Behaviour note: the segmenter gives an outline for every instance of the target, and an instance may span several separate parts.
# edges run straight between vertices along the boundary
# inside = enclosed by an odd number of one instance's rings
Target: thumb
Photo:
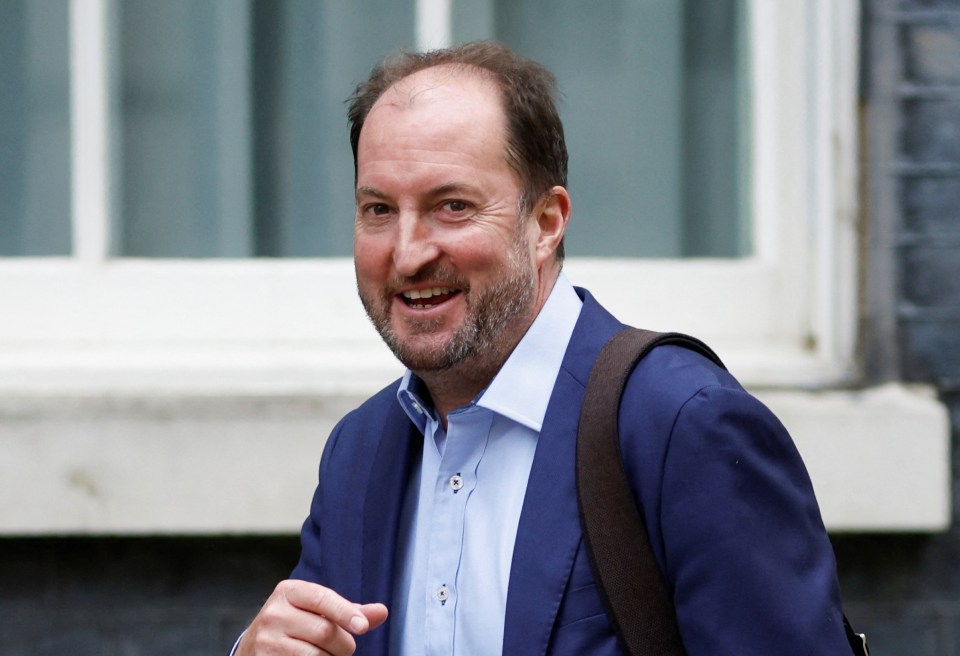
[[[378,627],[384,623],[388,616],[388,609],[383,603],[371,603],[369,604],[355,604],[356,608],[365,616],[370,625],[362,631],[356,631],[356,633],[361,634]]]

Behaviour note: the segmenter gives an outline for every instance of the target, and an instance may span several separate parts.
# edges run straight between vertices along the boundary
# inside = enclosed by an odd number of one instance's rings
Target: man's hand
[[[378,603],[361,605],[348,601],[333,591],[317,584],[296,580],[285,580],[278,585],[244,634],[234,656],[266,656],[271,655],[310,656],[320,655],[347,656],[354,653],[356,646],[353,636],[362,634],[381,625],[387,618],[387,607]]]

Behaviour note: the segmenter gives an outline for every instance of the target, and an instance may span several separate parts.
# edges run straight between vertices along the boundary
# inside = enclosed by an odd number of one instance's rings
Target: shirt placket
[[[449,414],[447,435],[435,482],[426,578],[425,651],[428,656],[444,656],[454,653],[455,627],[458,593],[457,580],[463,553],[464,522],[469,498],[476,486],[476,471],[484,451],[491,423],[491,413],[475,406]]]

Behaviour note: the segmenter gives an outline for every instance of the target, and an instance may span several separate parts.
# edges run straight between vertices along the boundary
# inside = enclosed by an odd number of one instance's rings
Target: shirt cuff
[[[234,644],[228,655],[229,656],[234,656],[243,637],[245,633],[245,630],[237,639]]]

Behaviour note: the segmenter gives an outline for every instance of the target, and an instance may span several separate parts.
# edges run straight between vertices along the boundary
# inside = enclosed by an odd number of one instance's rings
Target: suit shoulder
[[[733,375],[701,354],[685,347],[673,345],[664,345],[653,349],[637,365],[631,374],[623,395],[627,398],[634,394],[653,395],[663,402],[683,403],[705,387],[722,387],[743,391],[742,387]]]
[[[387,422],[393,417],[395,412],[403,413],[397,401],[397,392],[400,383],[398,379],[368,398],[359,405],[345,414],[337,423],[330,435],[325,450],[325,458],[331,456],[335,450],[342,451],[341,445],[351,444],[358,448],[369,440],[378,440]]]
[[[359,419],[367,420],[370,416],[375,416],[382,415],[390,411],[397,403],[397,394],[401,379],[397,379],[376,393],[369,397],[358,406],[346,414],[341,422],[352,421]]]
[[[693,411],[713,413],[731,409],[750,415],[768,413],[761,403],[751,396],[730,373],[699,353],[681,346],[665,345],[653,349],[634,369],[625,387],[619,409],[621,445],[626,455],[650,462],[659,462],[664,456],[681,414]]]

